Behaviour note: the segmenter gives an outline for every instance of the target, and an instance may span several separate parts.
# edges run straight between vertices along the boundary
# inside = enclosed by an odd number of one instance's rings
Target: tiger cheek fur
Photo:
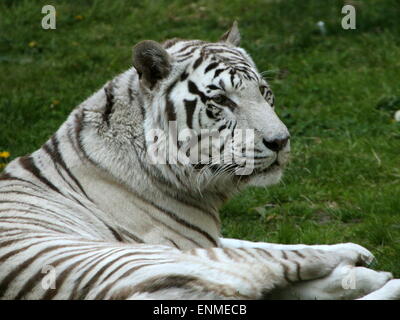
[[[290,150],[289,133],[274,111],[274,98],[268,85],[259,73],[249,55],[239,47],[240,35],[236,23],[216,42],[172,39],[160,44],[153,41],[143,41],[133,48],[133,67],[110,81],[75,109],[61,127],[42,147],[31,154],[12,161],[0,175],[0,299],[198,299],[257,299],[266,297],[276,289],[283,290],[305,280],[324,279],[345,262],[351,265],[369,262],[373,257],[366,249],[352,244],[333,246],[283,246],[221,238],[218,209],[229,197],[248,184],[272,184],[279,180]],[[155,130],[166,131],[172,121],[178,132],[189,128],[196,136],[204,129],[232,133],[236,129],[251,129],[254,133],[254,148],[250,154],[242,154],[245,160],[254,159],[254,168],[249,174],[237,177],[238,165],[207,163],[152,163],[149,158],[150,147],[156,143],[160,150],[165,149],[165,140],[159,140],[149,134]],[[379,281],[371,284],[370,288],[382,287],[391,275],[380,273]],[[43,282],[44,270],[53,270],[55,277],[52,283]],[[326,296],[325,292],[306,287],[307,296]],[[392,294],[398,288],[392,284],[395,289],[384,289]]]

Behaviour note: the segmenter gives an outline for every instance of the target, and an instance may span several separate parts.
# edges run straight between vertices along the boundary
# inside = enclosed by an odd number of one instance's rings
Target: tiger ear
[[[234,22],[232,26],[228,31],[224,33],[220,39],[220,42],[225,42],[231,44],[235,46],[239,46],[240,44],[241,37],[240,34],[237,21],[234,21]]]
[[[152,89],[157,82],[165,78],[169,75],[171,68],[170,56],[162,46],[158,43],[154,41],[150,40],[146,40],[136,44],[133,48],[133,65],[137,71],[142,82],[148,87]]]

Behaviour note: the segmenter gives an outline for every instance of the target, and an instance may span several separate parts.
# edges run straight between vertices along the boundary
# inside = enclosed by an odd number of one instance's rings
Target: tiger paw
[[[363,266],[367,266],[371,264],[375,259],[374,255],[370,251],[363,247],[357,244],[353,243],[342,243],[340,244],[330,245],[320,249],[324,250],[337,252],[345,258],[345,262],[354,265]]]
[[[400,293],[400,281],[391,285],[392,274],[387,272],[381,272],[363,267],[356,267],[349,265],[340,265],[332,273],[325,277],[315,280],[298,282],[293,285],[283,289],[277,290],[272,297],[276,299],[289,299],[312,300],[349,300],[362,298],[366,300],[381,299],[389,299]]]

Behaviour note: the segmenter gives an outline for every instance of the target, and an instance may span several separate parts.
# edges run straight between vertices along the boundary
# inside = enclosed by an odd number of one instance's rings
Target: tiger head
[[[202,132],[224,133],[223,138],[218,138],[219,144],[216,148],[221,156],[217,162],[214,152],[207,162],[187,163],[183,168],[182,178],[195,176],[198,182],[200,176],[205,181],[219,181],[223,179],[247,185],[267,185],[277,183],[280,179],[290,151],[288,130],[275,112],[274,96],[268,84],[259,73],[252,59],[243,48],[239,48],[240,36],[236,21],[230,30],[225,33],[219,41],[214,43],[197,40],[184,40],[176,39],[168,40],[162,44],[149,40],[138,43],[133,50],[133,64],[139,75],[141,90],[144,94],[146,104],[151,110],[151,116],[146,118],[145,124],[146,132],[156,129],[168,130],[171,137],[170,125],[174,123],[176,135],[190,131],[198,140],[202,141]],[[224,143],[226,137],[233,136],[242,129],[242,147],[236,147],[234,138],[229,148]],[[177,140],[178,148],[186,150],[182,153],[190,157],[187,139]],[[222,154],[233,153],[240,161],[222,162]],[[239,170],[244,168],[249,162],[253,166],[245,174],[238,174]],[[159,139],[148,135],[147,141],[161,143]],[[211,142],[205,147],[209,152],[215,145]],[[201,146],[200,152],[204,151]]]

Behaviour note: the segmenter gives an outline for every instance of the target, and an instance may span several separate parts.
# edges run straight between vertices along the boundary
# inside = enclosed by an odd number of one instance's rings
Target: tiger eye
[[[220,104],[225,104],[223,103],[227,101],[227,97],[224,96],[224,95],[218,95],[214,97],[213,96],[212,100],[217,103]]]

